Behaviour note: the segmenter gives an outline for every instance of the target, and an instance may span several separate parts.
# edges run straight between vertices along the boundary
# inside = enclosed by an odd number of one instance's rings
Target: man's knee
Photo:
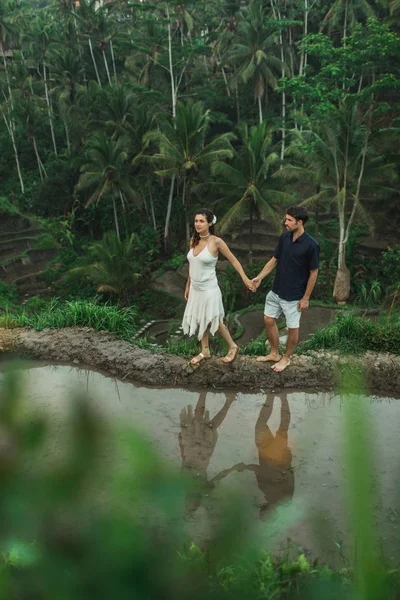
[[[264,322],[267,328],[270,328],[275,326],[276,324],[276,320],[275,318],[264,315]]]

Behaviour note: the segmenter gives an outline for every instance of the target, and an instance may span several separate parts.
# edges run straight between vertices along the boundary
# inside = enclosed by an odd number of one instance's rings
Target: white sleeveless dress
[[[209,325],[211,334],[214,335],[218,328],[224,317],[224,310],[221,291],[219,287],[216,275],[216,265],[218,258],[212,256],[209,251],[207,245],[196,257],[191,248],[187,255],[190,267],[190,284],[189,295],[182,323],[183,332],[191,336],[196,334],[200,341]]]

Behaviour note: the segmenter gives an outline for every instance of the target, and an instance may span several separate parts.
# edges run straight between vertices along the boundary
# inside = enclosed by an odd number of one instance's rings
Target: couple
[[[306,209],[300,205],[287,209],[285,220],[286,231],[280,237],[271,259],[266,264],[257,277],[251,280],[247,277],[240,263],[222,239],[214,235],[214,226],[217,219],[209,209],[200,209],[195,213],[194,230],[188,255],[189,273],[185,291],[186,308],[183,319],[182,327],[185,334],[193,335],[197,333],[202,349],[200,353],[191,360],[190,364],[195,365],[210,357],[209,342],[209,331],[213,334],[218,332],[228,345],[228,352],[221,360],[226,364],[233,362],[240,351],[223,322],[224,312],[221,293],[216,276],[216,267],[219,251],[228,260],[239,274],[249,291],[256,291],[262,280],[276,268],[274,283],[271,291],[267,295],[264,312],[264,319],[271,348],[269,355],[256,358],[260,362],[273,361],[272,369],[277,372],[283,371],[290,363],[290,359],[299,336],[299,328],[301,312],[308,309],[310,297],[318,275],[319,255],[318,243],[303,229],[308,217]],[[283,311],[288,329],[288,337],[286,351],[281,358],[279,354],[279,333],[275,322]]]

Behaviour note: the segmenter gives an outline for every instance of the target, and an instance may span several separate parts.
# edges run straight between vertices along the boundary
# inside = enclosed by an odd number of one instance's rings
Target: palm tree
[[[303,205],[312,208],[319,204],[331,204],[336,210],[339,222],[338,241],[338,266],[333,295],[338,302],[346,302],[350,294],[350,273],[346,263],[346,245],[355,219],[362,220],[373,228],[373,223],[364,204],[378,193],[381,197],[395,192],[389,185],[397,179],[395,165],[387,162],[384,157],[379,155],[376,142],[378,134],[374,137],[371,126],[372,106],[362,115],[360,108],[348,100],[342,102],[324,122],[318,122],[309,131],[293,132],[295,137],[288,150],[298,164],[286,165],[279,175],[283,177],[299,179],[312,182],[316,185],[319,191],[304,201]]]
[[[253,233],[253,222],[254,216],[267,218],[279,228],[281,219],[273,206],[278,205],[287,205],[291,199],[290,195],[280,190],[278,183],[275,178],[281,163],[277,146],[273,142],[271,133],[264,122],[250,128],[246,123],[241,123],[239,127],[240,146],[231,166],[220,160],[213,165],[213,173],[225,181],[216,185],[221,188],[224,197],[234,202],[217,226],[222,235],[248,216],[250,221],[250,237],[249,262],[252,263]]]
[[[63,122],[65,131],[68,150],[70,152],[71,148],[69,118],[74,109],[80,95],[84,93],[85,89],[82,84],[83,70],[81,61],[78,50],[70,47],[63,48],[59,47],[53,47],[48,54],[48,61],[51,79],[51,83],[50,96],[57,99],[61,118]]]
[[[207,138],[210,128],[210,110],[205,110],[202,102],[190,102],[186,105],[182,103],[178,103],[176,118],[167,115],[160,123],[160,128],[147,134],[144,138],[146,143],[153,142],[158,145],[159,152],[148,158],[164,167],[156,171],[159,176],[177,177],[181,181],[182,193],[182,208],[185,213],[186,227],[186,237],[189,238],[189,209],[191,189],[195,179],[199,174],[199,169],[209,169],[213,163],[233,156],[233,149],[230,143],[235,136],[231,133],[227,133],[217,136],[207,143]],[[171,196],[168,203],[164,237],[168,237],[169,226],[172,204]]]
[[[16,122],[21,123],[27,138],[32,141],[33,148],[37,163],[39,174],[41,181],[48,176],[43,163],[39,154],[36,136],[41,124],[41,112],[40,99],[28,92],[17,94],[15,97],[13,114],[15,117]]]
[[[116,204],[116,199],[119,198],[124,213],[132,200],[139,207],[142,201],[141,195],[134,189],[129,156],[123,139],[115,141],[108,138],[102,133],[98,132],[92,135],[88,143],[87,155],[90,162],[82,166],[80,178],[76,187],[77,191],[90,191],[90,196],[86,203],[86,207],[99,202],[105,196],[111,197],[113,204],[113,209],[116,232],[118,239],[120,239],[120,232]]]
[[[343,42],[346,46],[346,40],[349,31],[353,32],[361,17],[375,17],[375,11],[367,0],[335,0],[324,17],[320,30],[321,32],[327,23],[330,30],[336,27],[343,26],[342,35]]]
[[[21,45],[27,47],[30,62],[35,66],[39,75],[43,77],[45,96],[47,107],[50,128],[55,156],[58,154],[54,128],[54,113],[49,92],[48,69],[46,62],[46,56],[47,50],[50,45],[57,37],[55,30],[55,24],[43,14],[37,17],[31,21],[29,28],[22,33],[21,38]]]
[[[90,265],[73,269],[72,272],[85,275],[96,284],[98,293],[109,293],[117,296],[119,301],[124,301],[132,290],[140,275],[136,270],[139,266],[138,261],[138,248],[134,234],[122,240],[113,232],[110,231],[104,235],[102,241],[92,243],[89,247],[89,254],[92,261]]]
[[[267,98],[268,88],[275,90],[278,84],[278,80],[282,73],[288,68],[275,54],[279,48],[276,30],[267,27],[267,11],[262,0],[256,0],[251,3],[245,12],[240,13],[241,17],[238,22],[237,30],[233,37],[231,46],[227,51],[226,60],[236,67],[236,73],[232,81],[240,79],[245,83],[252,82],[255,98],[258,104],[259,122],[263,122],[262,99]]]

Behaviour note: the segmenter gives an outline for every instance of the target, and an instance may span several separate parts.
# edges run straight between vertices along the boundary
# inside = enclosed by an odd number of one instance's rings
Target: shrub
[[[400,354],[400,321],[389,322],[372,321],[366,318],[356,316],[353,314],[340,314],[340,312],[326,328],[317,331],[310,339],[303,342],[297,351],[304,352],[311,350],[318,350],[322,349],[333,350],[337,350],[343,353],[347,353],[358,354],[367,351],[388,352]]]
[[[98,331],[108,331],[114,333],[118,338],[131,341],[138,328],[136,323],[137,311],[135,306],[122,309],[112,305],[98,305],[84,301],[72,301],[61,304],[53,299],[43,311],[30,314],[25,311],[18,315],[3,315],[3,327],[7,327],[7,320],[14,327],[31,327],[39,331],[48,328],[58,329],[75,326],[92,328]]]

